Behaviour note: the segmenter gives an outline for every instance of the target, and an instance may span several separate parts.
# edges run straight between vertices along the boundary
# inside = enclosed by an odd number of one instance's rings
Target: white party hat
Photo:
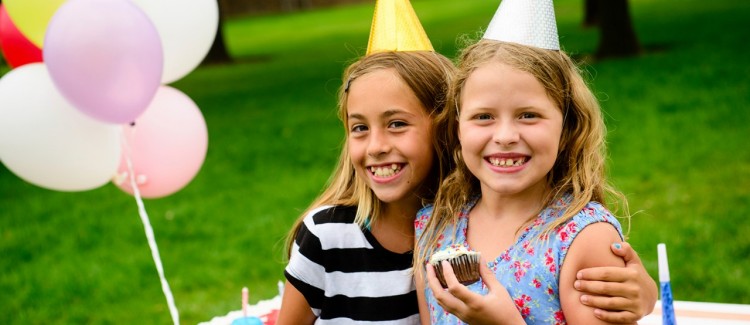
[[[502,0],[483,37],[483,38],[508,42],[512,42],[544,49],[555,50],[560,49],[554,10],[553,4],[552,0]]]
[[[433,48],[409,1],[410,0],[377,0],[376,2],[366,55],[378,52],[389,51],[433,51]]]

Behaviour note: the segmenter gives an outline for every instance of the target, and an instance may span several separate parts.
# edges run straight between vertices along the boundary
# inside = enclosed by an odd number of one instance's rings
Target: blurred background
[[[169,85],[189,96],[200,109],[207,127],[208,149],[198,174],[183,188],[168,196],[144,200],[182,323],[195,324],[240,308],[240,289],[247,285],[251,302],[275,297],[285,264],[283,242],[292,223],[322,189],[337,159],[344,133],[336,114],[336,94],[344,67],[365,53],[374,1],[261,1],[219,0],[220,18],[218,38],[202,65]],[[750,145],[750,44],[750,2],[738,0],[556,0],[555,7],[562,48],[579,61],[604,110],[608,126],[609,171],[612,182],[629,197],[631,214],[629,239],[652,276],[657,279],[656,245],[667,244],[675,300],[750,304]],[[0,165],[0,324],[106,324],[110,323],[169,324],[170,315],[133,197],[111,183],[95,189],[75,192],[55,191],[32,185]],[[466,42],[477,39],[492,17],[499,2],[482,0],[415,0],[411,2],[436,50],[453,59]],[[0,65],[0,76],[13,71],[5,60]]]

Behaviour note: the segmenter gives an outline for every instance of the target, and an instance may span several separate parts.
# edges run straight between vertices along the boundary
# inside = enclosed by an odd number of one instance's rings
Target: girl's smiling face
[[[546,191],[546,176],[554,165],[557,156],[562,130],[563,119],[561,111],[548,96],[542,84],[531,74],[497,62],[491,62],[481,66],[472,72],[465,82],[461,96],[461,109],[459,117],[459,136],[463,160],[473,175],[480,180],[483,196],[493,193],[503,196],[515,196],[536,193],[540,190]]]
[[[432,144],[432,119],[415,95],[393,69],[380,69],[361,76],[352,81],[348,91],[347,114],[348,142],[348,152],[357,174],[365,181],[379,199],[385,203],[406,204],[417,204],[420,187],[431,170],[434,156]]]

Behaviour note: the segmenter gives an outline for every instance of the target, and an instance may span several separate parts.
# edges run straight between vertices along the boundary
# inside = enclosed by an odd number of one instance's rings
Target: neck
[[[409,233],[413,233],[414,222],[416,214],[419,209],[420,205],[415,202],[411,202],[407,203],[383,203],[381,213],[379,217],[382,222],[385,222],[397,227],[400,229],[409,230]]]
[[[371,226],[371,232],[382,246],[388,250],[397,253],[405,253],[413,250],[414,242],[414,221],[418,207],[416,204],[405,205],[385,204],[382,205],[382,211],[378,218]]]
[[[482,196],[481,200],[478,204],[480,208],[486,211],[487,215],[495,219],[518,219],[527,220],[531,217],[535,216],[543,207],[546,196],[550,191],[545,185],[528,189],[520,193],[509,194],[504,194],[482,189]]]

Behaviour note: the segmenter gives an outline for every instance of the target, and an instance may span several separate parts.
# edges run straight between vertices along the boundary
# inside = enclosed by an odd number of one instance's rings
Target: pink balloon
[[[58,9],[49,23],[45,38],[43,55],[53,81],[65,98],[83,113],[101,121],[118,124],[128,123],[134,120],[146,110],[161,83],[163,64],[163,52],[159,35],[154,25],[142,10],[128,0],[69,0]]]
[[[152,103],[143,115],[136,120],[134,125],[123,126],[126,146],[123,147],[122,159],[117,176],[114,181],[115,185],[129,194],[133,194],[126,158],[130,158],[141,197],[148,198],[164,197],[180,190],[190,182],[198,172],[204,161],[208,145],[206,124],[200,110],[190,98],[178,90],[167,86],[161,86]]]
[[[30,63],[42,62],[42,51],[22,34],[16,27],[10,18],[4,6],[0,4],[0,49],[10,67],[15,68]]]

